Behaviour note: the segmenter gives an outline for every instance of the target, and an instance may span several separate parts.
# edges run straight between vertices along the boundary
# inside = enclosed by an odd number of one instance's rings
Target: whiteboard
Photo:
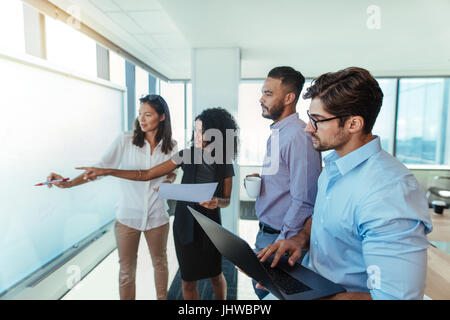
[[[124,129],[125,88],[113,85],[106,81],[86,78],[71,71],[64,70],[40,59],[26,56],[17,58],[0,52],[0,253],[0,295],[13,286],[86,237],[114,219],[118,187],[113,178],[107,178],[70,189],[39,187],[33,186],[45,180],[50,172],[56,172],[73,179],[81,173],[74,167],[95,164],[112,142]]]

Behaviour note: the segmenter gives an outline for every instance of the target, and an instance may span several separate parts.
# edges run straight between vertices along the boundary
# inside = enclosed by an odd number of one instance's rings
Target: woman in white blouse
[[[166,299],[168,283],[168,267],[166,249],[169,230],[169,219],[163,200],[159,199],[155,190],[161,182],[173,182],[177,176],[173,172],[168,175],[151,181],[139,182],[124,180],[120,180],[121,191],[116,214],[115,232],[119,256],[120,270],[119,277],[120,299],[135,299],[135,281],[138,246],[142,231],[144,233],[150,252],[154,269],[155,286],[158,299]],[[172,138],[170,114],[166,101],[160,95],[148,95],[140,99],[139,115],[135,122],[135,128],[134,133],[128,132],[121,134],[113,143],[96,166],[103,168],[112,168],[132,170],[153,167],[170,159],[177,151],[176,143]],[[58,188],[70,188],[88,182],[88,180],[83,180],[83,174],[70,181],[54,183]],[[48,176],[47,181],[63,178],[60,174],[52,173]]]

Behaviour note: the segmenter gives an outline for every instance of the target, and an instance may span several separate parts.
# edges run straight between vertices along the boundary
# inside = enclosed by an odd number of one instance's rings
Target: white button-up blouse
[[[153,190],[167,177],[164,176],[159,178],[148,181],[134,181],[123,179],[119,179],[120,193],[117,205],[116,218],[120,223],[135,229],[143,231],[158,227],[168,223],[169,219],[164,200],[157,198],[157,193]],[[150,145],[147,140],[142,148],[132,144],[133,132],[126,132],[118,136],[103,156],[100,162],[94,165],[95,167],[120,169],[125,170],[145,170],[169,160],[177,151],[177,146],[168,154],[164,154],[161,149],[162,141],[156,146],[152,155]]]

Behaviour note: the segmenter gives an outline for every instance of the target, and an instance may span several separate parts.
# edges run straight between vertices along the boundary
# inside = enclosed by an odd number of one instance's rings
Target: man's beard
[[[335,149],[339,149],[339,148],[347,143],[349,139],[349,137],[344,135],[341,131],[333,140],[331,143],[327,144],[322,143],[319,137],[313,134],[310,135],[315,138],[317,142],[313,145],[314,149],[319,152],[331,150]]]
[[[268,113],[269,114],[264,114],[264,111],[262,114],[263,117],[267,119],[275,120],[279,119],[284,111],[285,108],[283,104],[280,101],[280,103],[275,105],[270,109],[266,106],[263,104],[261,104],[261,107],[265,108]]]

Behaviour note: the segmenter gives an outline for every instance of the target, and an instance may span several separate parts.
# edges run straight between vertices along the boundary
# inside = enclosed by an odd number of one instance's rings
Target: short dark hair
[[[383,98],[383,93],[378,83],[369,71],[362,68],[354,67],[350,67],[333,73],[326,73],[315,79],[304,95],[304,99],[310,99],[319,98],[324,105],[327,112],[335,116],[342,116],[340,123],[342,127],[347,119],[345,116],[361,116],[364,120],[364,126],[363,130],[366,135],[371,132],[381,107]]]
[[[158,131],[155,138],[158,144],[162,139],[162,144],[161,149],[164,154],[169,154],[173,149],[175,145],[175,141],[172,140],[171,120],[169,108],[167,102],[159,95],[153,94],[149,94],[139,99],[141,104],[146,103],[150,105],[158,114],[160,116],[165,115],[165,119],[159,123]],[[139,118],[136,118],[134,125],[134,131],[132,143],[137,146],[143,148],[145,141],[145,134],[142,130],[139,123]]]
[[[267,78],[268,77],[281,80],[281,83],[295,93],[295,104],[299,98],[305,82],[305,78],[302,74],[291,67],[286,66],[274,67],[268,74]]]

